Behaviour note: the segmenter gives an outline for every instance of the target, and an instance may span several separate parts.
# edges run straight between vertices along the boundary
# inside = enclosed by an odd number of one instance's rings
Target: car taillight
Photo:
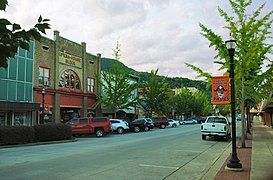
[[[201,130],[203,130],[203,125],[201,125]]]

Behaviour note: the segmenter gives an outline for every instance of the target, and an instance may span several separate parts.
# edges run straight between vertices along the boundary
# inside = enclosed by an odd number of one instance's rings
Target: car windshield
[[[222,123],[226,124],[227,122],[225,118],[215,117],[211,117],[206,121],[209,123]]]

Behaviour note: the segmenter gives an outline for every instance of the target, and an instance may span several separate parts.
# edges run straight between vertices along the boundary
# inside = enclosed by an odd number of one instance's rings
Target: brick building
[[[86,43],[83,42],[79,44],[67,39],[61,37],[59,31],[54,31],[54,40],[43,37],[39,42],[35,41],[34,56],[35,57],[34,64],[33,85],[35,101],[40,103],[41,112],[42,110],[43,100],[42,89],[45,88],[44,99],[44,122],[64,122],[73,117],[84,116],[88,116],[92,114],[100,115],[100,109],[97,105],[97,97],[95,94],[100,92],[100,86],[95,81],[95,76],[100,74],[100,64],[101,54],[93,55],[87,52],[86,51]]]
[[[14,58],[8,59],[8,69],[0,68],[0,125],[23,125],[30,126],[40,122],[42,115],[44,122],[64,122],[73,117],[80,116],[101,115],[101,111],[99,106],[97,106],[97,97],[95,94],[100,93],[100,87],[95,81],[95,76],[100,74],[100,66],[101,54],[94,55],[90,53],[86,52],[86,43],[83,42],[80,44],[73,42],[60,36],[58,31],[54,31],[54,40],[42,37],[41,41],[31,41],[29,52],[20,48]],[[42,88],[46,92],[42,96]],[[44,113],[41,112],[44,108]]]

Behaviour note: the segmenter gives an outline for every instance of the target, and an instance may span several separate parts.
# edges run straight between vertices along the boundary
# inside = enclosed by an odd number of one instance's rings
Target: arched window
[[[68,89],[73,90],[81,90],[81,85],[80,80],[77,74],[72,70],[68,69],[69,70],[65,70],[61,76],[60,79],[59,83],[59,87]]]

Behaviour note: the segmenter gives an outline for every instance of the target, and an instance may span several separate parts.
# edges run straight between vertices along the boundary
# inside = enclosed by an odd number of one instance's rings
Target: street
[[[25,180],[50,179],[54,180],[59,179],[96,179],[129,179],[133,180],[144,179],[174,179],[178,176],[181,179],[197,179],[201,177],[227,146],[229,142],[208,137],[206,141],[201,140],[200,128],[200,124],[196,125],[182,125],[176,128],[171,128],[161,129],[155,128],[147,132],[118,134],[113,133],[106,137],[98,138],[91,136],[77,138],[76,142],[30,146],[7,148],[0,149],[0,175],[1,179],[27,179]]]

